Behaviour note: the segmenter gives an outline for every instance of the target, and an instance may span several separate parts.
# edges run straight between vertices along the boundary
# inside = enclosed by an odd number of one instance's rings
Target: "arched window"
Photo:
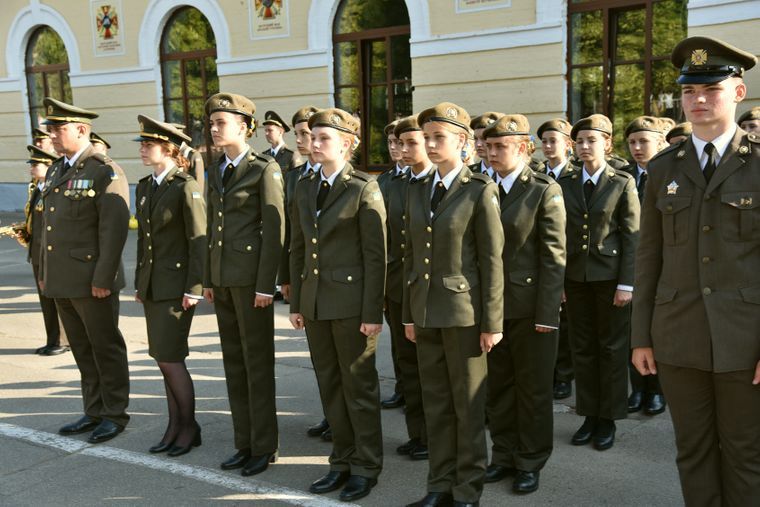
[[[362,121],[361,143],[356,166],[364,170],[376,171],[385,169],[390,161],[383,131],[385,125],[394,120],[412,114],[412,97],[411,64],[409,48],[409,18],[404,0],[378,0],[371,2],[363,0],[343,0],[337,10],[333,29],[334,57],[335,103],[337,107],[358,115]]]
[[[204,105],[207,98],[219,91],[219,83],[217,74],[215,40],[213,31],[208,21],[199,10],[191,7],[183,7],[174,12],[167,23],[162,36],[160,51],[162,74],[165,118],[167,122],[180,123],[187,126],[186,133],[192,137],[194,146],[206,144],[204,114]]]
[[[55,31],[48,26],[40,26],[32,33],[27,48],[25,66],[27,81],[30,114],[32,127],[38,127],[41,120],[45,115],[43,109],[42,102],[45,97],[49,96],[68,103],[72,103],[72,94],[69,77],[69,64],[66,49],[61,39]]]

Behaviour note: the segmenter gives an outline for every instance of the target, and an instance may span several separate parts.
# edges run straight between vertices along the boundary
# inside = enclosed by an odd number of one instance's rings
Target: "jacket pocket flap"
[[[332,279],[337,282],[350,284],[359,280],[362,278],[363,273],[362,269],[357,267],[351,268],[345,268],[337,269],[332,271]]]
[[[443,277],[443,283],[444,287],[452,291],[457,292],[464,292],[469,291],[471,287],[469,282],[464,276],[460,275],[455,275],[453,276],[449,276]]]
[[[721,194],[721,202],[738,209],[752,209],[757,208],[760,204],[760,192],[733,192]]]
[[[519,271],[515,272],[509,272],[509,279],[510,283],[521,286],[531,286],[535,285],[537,281],[537,277],[533,271]]]
[[[234,250],[239,252],[248,253],[252,252],[258,248],[258,243],[251,239],[243,239],[239,240],[234,240],[232,244]]]
[[[691,197],[666,197],[664,198],[659,198],[656,203],[656,207],[664,214],[674,214],[682,210],[691,206]]]
[[[91,261],[96,260],[98,256],[95,250],[88,248],[79,248],[70,250],[71,257],[79,260],[87,262]]]
[[[186,259],[176,259],[174,260],[166,260],[161,263],[162,267],[173,270],[178,270],[185,269],[189,266]]]
[[[621,251],[620,244],[617,242],[612,242],[612,243],[597,245],[598,252],[602,255],[609,256],[615,256],[619,255]]]
[[[407,282],[407,285],[410,285],[417,280],[418,276],[416,272],[411,272],[409,275]]]
[[[657,289],[655,297],[655,304],[662,304],[671,302],[675,297],[677,293],[677,289],[671,288],[666,286],[660,285]]]
[[[754,286],[750,287],[739,288],[741,295],[744,302],[754,304],[760,304],[760,286]]]

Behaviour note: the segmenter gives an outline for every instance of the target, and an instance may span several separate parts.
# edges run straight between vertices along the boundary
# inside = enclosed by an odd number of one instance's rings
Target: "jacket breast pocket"
[[[346,268],[336,269],[332,271],[332,280],[339,283],[352,284],[357,282],[362,279],[363,275],[363,271],[361,267],[354,267],[350,268]]]
[[[471,284],[469,280],[465,276],[461,275],[452,275],[443,277],[443,286],[447,289],[451,291],[456,293],[460,293],[469,292],[476,284]]]
[[[722,236],[726,241],[747,241],[760,239],[760,192],[732,192],[721,194],[721,208],[720,212]]]
[[[515,272],[509,272],[509,278],[510,284],[519,286],[524,287],[529,287],[536,286],[537,281],[537,277],[533,271],[517,271]]]
[[[79,248],[75,249],[71,249],[69,253],[71,257],[80,261],[85,262],[91,262],[97,260],[98,256],[97,252],[93,249],[89,248]]]
[[[663,240],[664,244],[670,246],[683,244],[688,240],[689,218],[689,210],[691,206],[691,196],[684,196],[682,197],[663,197],[658,199],[656,203],[657,209],[662,213]]]
[[[258,250],[258,242],[251,239],[243,239],[239,240],[234,240],[232,244],[233,250],[237,252],[247,254],[251,254]]]

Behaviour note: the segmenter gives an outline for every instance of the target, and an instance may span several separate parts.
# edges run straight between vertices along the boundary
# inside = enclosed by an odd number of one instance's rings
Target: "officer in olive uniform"
[[[567,311],[565,302],[562,302],[560,312],[560,322],[558,336],[557,358],[554,371],[554,384],[553,395],[555,399],[564,399],[572,396],[572,382],[574,378],[574,372],[572,360],[572,354],[569,342],[569,326],[567,320]],[[568,144],[572,143],[570,137],[572,126],[569,122],[562,118],[556,118],[545,122],[537,128],[537,136],[542,142],[542,147],[546,145],[544,138],[545,134],[561,136]],[[552,166],[552,162],[548,159],[537,168],[537,172],[544,173],[556,180],[562,175],[570,163],[567,152],[563,157],[557,157],[564,160]]]
[[[55,160],[59,158],[57,154],[46,151],[33,145],[27,145],[30,157],[27,161],[32,167],[32,171],[40,171],[42,175],[38,178],[34,178],[30,184],[29,200],[25,206],[25,228],[21,233],[20,242],[28,247],[27,261],[32,264],[35,282],[43,316],[47,339],[46,345],[38,348],[35,353],[41,355],[49,356],[61,354],[69,350],[68,342],[65,335],[62,331],[57,310],[54,299],[45,296],[36,282],[39,278],[40,251],[44,227],[43,222],[43,215],[44,205],[41,194],[44,187],[45,177],[48,168]]]
[[[692,125],[689,121],[678,124],[669,131],[666,135],[666,140],[670,145],[675,144],[680,142],[684,140],[688,137],[692,135]]]
[[[679,71],[684,113],[693,126],[693,135],[652,158],[643,204],[641,240],[636,259],[636,289],[634,293],[632,341],[634,363],[642,374],[658,373],[670,408],[678,451],[677,462],[686,506],[737,506],[756,505],[760,496],[760,291],[760,136],[743,132],[733,121],[737,103],[747,95],[742,73],[756,64],[756,56],[713,38],[690,37],[677,44],[670,58]]]
[[[613,169],[607,162],[592,173],[587,168],[570,167],[558,181],[563,191],[567,217],[567,260],[565,276],[565,288],[576,381],[576,412],[586,420],[570,441],[575,445],[585,445],[593,440],[595,449],[606,450],[613,446],[615,437],[615,420],[626,418],[628,344],[630,320],[630,307],[619,294],[633,291],[634,255],[638,237],[640,207],[633,178],[626,172]],[[575,142],[580,132],[597,133],[597,143],[612,137],[612,123],[601,114],[577,121],[570,134]],[[581,149],[576,141],[576,153]]]
[[[501,258],[504,242],[500,217],[498,191],[492,179],[484,174],[474,173],[460,161],[452,168],[453,159],[444,159],[423,179],[409,185],[405,224],[403,321],[407,329],[407,338],[416,340],[429,447],[428,495],[412,506],[441,505],[454,501],[459,505],[476,505],[481,497],[487,462],[485,423],[487,349],[500,339],[503,323],[503,266]],[[457,105],[445,102],[418,114],[418,123],[434,135],[466,137],[470,121],[469,113]],[[443,150],[449,149],[451,140],[440,140]],[[448,172],[442,174],[442,163],[447,165]]]
[[[484,130],[494,124],[502,114],[498,112],[487,112],[472,119],[469,125],[473,132],[476,153],[480,160],[476,163],[469,165],[469,169],[473,172],[486,174],[490,177],[494,178],[494,172],[488,163],[488,154],[483,134]]]
[[[309,491],[320,494],[332,491],[346,484],[340,495],[341,500],[352,501],[368,495],[382,469],[383,457],[378,378],[375,366],[377,333],[365,334],[362,330],[369,326],[381,329],[386,262],[386,217],[382,195],[374,178],[353,168],[346,160],[328,160],[323,156],[320,172],[302,177],[297,184],[291,219],[291,321],[297,329],[305,326],[324,411],[333,434],[333,450],[329,458],[330,472],[312,484]],[[360,126],[359,121],[349,113],[339,109],[325,109],[311,116],[308,121],[315,148],[320,136],[315,129],[336,131],[341,142],[350,136],[348,156]],[[334,171],[326,175],[325,168],[329,162]]]
[[[530,132],[529,122],[522,114],[502,116],[483,132],[489,154],[489,161],[496,172],[500,198],[501,218],[505,241],[502,257],[504,266],[504,339],[488,354],[488,412],[489,428],[493,444],[492,461],[487,470],[486,482],[494,482],[516,471],[512,489],[518,493],[529,493],[538,490],[540,472],[551,454],[553,446],[553,383],[559,324],[559,312],[564,280],[565,256],[565,212],[560,187],[550,176],[533,172],[524,161],[528,147]]]
[[[100,153],[104,155],[107,155],[108,150],[111,149],[111,145],[102,137],[94,132],[90,132],[90,141],[96,153]]]
[[[55,153],[51,138],[48,132],[39,128],[34,128],[32,132],[32,144],[37,147],[47,152],[51,153]]]
[[[205,182],[206,178],[205,171],[205,166],[203,157],[199,151],[194,148],[188,143],[192,141],[183,141],[179,149],[181,155],[188,160],[189,164],[186,172],[195,179],[200,188],[201,194],[205,196]],[[177,123],[170,124],[187,135],[185,125]]]
[[[741,128],[747,132],[760,134],[760,106],[757,106],[745,112],[737,119],[737,123]]]
[[[98,114],[47,97],[43,101],[47,116],[46,120],[56,151],[63,154],[49,169],[42,195],[44,206],[44,227],[39,275],[44,295],[54,298],[74,356],[80,371],[85,415],[76,422],[63,426],[59,431],[63,434],[81,433],[94,429],[88,440],[92,443],[103,442],[119,434],[130,419],[126,412],[129,399],[129,377],[125,342],[118,328],[119,292],[125,285],[121,256],[127,238],[129,215],[129,190],[125,175],[119,166],[109,158],[94,152],[89,140],[90,124]]]
[[[273,157],[257,154],[246,145],[244,137],[236,140],[242,152],[236,155],[226,152],[208,172],[207,204],[208,250],[203,288],[211,289],[219,330],[233,425],[236,454],[221,464],[222,469],[243,468],[242,474],[247,476],[261,473],[277,458],[278,436],[275,397],[274,358],[274,316],[272,304],[256,304],[257,299],[273,298],[284,237],[284,195],[282,173]],[[240,94],[218,93],[209,98],[205,105],[206,115],[213,124],[215,112],[231,113],[230,118],[240,118],[248,128],[249,136],[253,127],[254,103]]]
[[[403,385],[403,377],[400,371],[397,346],[400,342],[405,341],[403,327],[400,321],[401,313],[391,315],[391,310],[388,303],[387,288],[386,291],[385,318],[389,326],[391,337],[391,351],[394,370],[394,376],[396,380],[393,394],[387,398],[381,401],[381,407],[388,409],[395,408],[405,405],[405,401]],[[389,201],[389,187],[392,181],[400,179],[407,174],[408,168],[402,165],[398,139],[394,131],[400,120],[395,120],[384,127],[384,131],[388,144],[388,149],[393,165],[390,169],[380,174],[377,178],[383,197],[386,209],[388,211]],[[391,263],[393,259],[389,255],[388,262],[387,277],[391,276]],[[396,268],[401,268],[401,257],[397,257],[399,262]],[[391,282],[387,279],[386,286]],[[390,229],[390,219],[387,223]],[[397,320],[391,321],[396,316]]]
[[[303,161],[299,154],[293,152],[285,143],[283,138],[284,134],[290,131],[288,124],[274,111],[266,111],[265,118],[262,124],[265,128],[265,136],[271,147],[263,152],[263,155],[272,156],[280,167],[282,172],[286,173],[295,167],[301,165]]]

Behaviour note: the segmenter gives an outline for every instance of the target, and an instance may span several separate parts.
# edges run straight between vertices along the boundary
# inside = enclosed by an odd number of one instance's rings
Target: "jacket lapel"
[[[524,166],[520,174],[513,184],[510,190],[505,197],[501,207],[503,211],[505,210],[517,201],[520,196],[524,193],[527,187],[527,183],[530,177],[530,169],[528,166]]]
[[[610,181],[615,175],[614,171],[610,166],[606,165],[600,169],[601,173],[598,181],[593,193],[587,206],[590,210],[598,200],[611,188]]]
[[[152,216],[154,210],[158,209],[158,204],[162,198],[165,194],[174,177],[178,170],[178,169],[175,165],[168,173],[164,178],[161,183],[155,191],[149,198],[149,208]],[[149,195],[151,193],[149,190]]]
[[[321,213],[324,213],[338,198],[345,190],[348,186],[347,183],[353,174],[354,170],[350,164],[346,164],[344,168],[334,181],[328,193],[322,208]]]
[[[570,187],[570,195],[579,205],[580,209],[588,209],[586,205],[583,193],[583,186],[582,169],[575,167],[571,168],[567,165],[563,170],[559,179],[570,178],[571,180],[569,187]]]
[[[308,196],[307,196],[309,208],[311,215],[316,223],[317,218],[316,201],[318,192],[318,188],[321,180],[321,178],[316,177],[318,173],[314,172],[309,177]]]
[[[680,161],[679,167],[680,171],[686,175],[690,179],[700,188],[704,190],[707,184],[699,164],[696,153],[696,148],[693,143],[691,136],[686,141],[679,149],[676,155],[676,159]],[[717,176],[717,172],[713,176],[713,180]]]
[[[248,170],[249,159],[251,154],[251,148],[247,149],[246,154],[235,168],[232,176],[228,182],[224,189],[224,193],[227,193],[247,174]]]
[[[463,184],[469,183],[472,174],[469,168],[465,166],[463,166],[458,176],[452,181],[451,185],[444,195],[435,213],[432,218],[433,221],[444,212],[447,207],[456,199],[457,194],[462,191]],[[428,202],[428,206],[430,206],[430,199]]]
[[[215,164],[208,168],[207,175],[207,180],[210,186],[214,188],[217,193],[222,194],[223,192],[221,176],[221,170],[220,168],[224,160],[224,156],[219,157]]]
[[[710,193],[738,169],[744,166],[745,162],[744,158],[740,156],[740,149],[742,145],[743,132],[741,129],[737,129],[733,139],[727,148],[710,181],[707,185],[706,192]],[[748,146],[744,149],[749,153]]]

